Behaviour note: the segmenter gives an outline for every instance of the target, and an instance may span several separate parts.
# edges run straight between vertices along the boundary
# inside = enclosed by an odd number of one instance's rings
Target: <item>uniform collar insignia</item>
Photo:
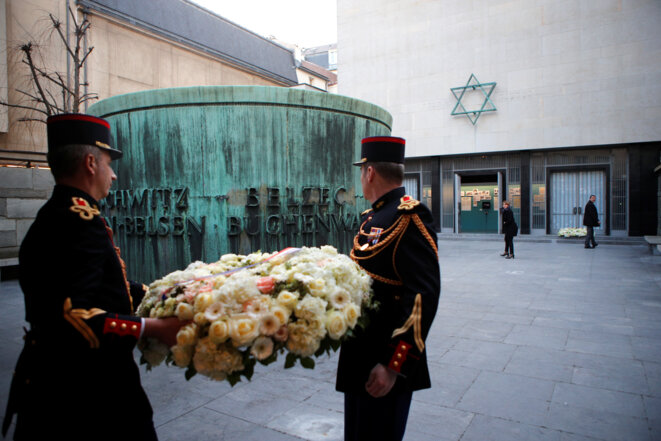
[[[73,213],[78,213],[82,220],[91,220],[95,215],[99,215],[101,213],[96,206],[92,207],[84,198],[78,197],[72,197],[73,205],[69,208]]]

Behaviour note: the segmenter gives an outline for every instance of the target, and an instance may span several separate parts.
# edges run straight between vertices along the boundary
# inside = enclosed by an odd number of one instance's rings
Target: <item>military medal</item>
[[[378,242],[381,235],[383,231],[383,228],[372,227],[370,233],[368,237],[368,244],[372,245],[376,245]]]

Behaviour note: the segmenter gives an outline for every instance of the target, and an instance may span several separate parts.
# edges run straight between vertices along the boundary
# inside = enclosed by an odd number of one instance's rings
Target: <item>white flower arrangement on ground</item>
[[[558,231],[558,236],[569,238],[570,237],[583,237],[587,235],[587,231],[586,228],[563,228]]]
[[[371,277],[347,256],[340,254],[331,245],[318,248],[289,248],[277,253],[254,253],[247,256],[228,254],[215,263],[194,262],[182,271],[175,271],[152,283],[137,310],[138,315],[144,317],[177,317],[190,323],[181,328],[177,336],[177,344],[170,348],[154,339],[142,339],[138,345],[142,352],[142,361],[150,368],[166,360],[186,370],[187,379],[198,373],[219,381],[228,380],[233,386],[243,376],[250,380],[256,362],[268,364],[276,360],[278,355],[287,352],[285,367],[292,367],[299,359],[303,367],[314,368],[313,357],[338,349],[341,341],[360,323],[363,309],[374,307],[371,297]]]

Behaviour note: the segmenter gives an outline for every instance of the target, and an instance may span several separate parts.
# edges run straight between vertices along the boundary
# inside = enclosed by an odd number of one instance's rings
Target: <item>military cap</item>
[[[111,147],[110,124],[105,120],[94,116],[82,114],[60,114],[48,117],[47,122],[48,146],[49,153],[65,145],[76,144],[92,145],[108,152],[112,159],[118,159],[122,157],[122,151]]]
[[[352,164],[358,166],[368,162],[388,162],[404,164],[405,141],[403,138],[387,136],[375,136],[362,139],[361,146],[361,160]]]

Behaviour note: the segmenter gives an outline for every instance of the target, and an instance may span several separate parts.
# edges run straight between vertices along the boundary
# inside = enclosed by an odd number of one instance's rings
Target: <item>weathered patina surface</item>
[[[102,203],[102,211],[127,262],[129,276],[136,280],[151,281],[197,260],[212,261],[229,252],[245,254],[256,250],[271,251],[293,246],[330,244],[347,253],[358,224],[358,215],[368,204],[362,199],[358,170],[350,164],[359,159],[360,139],[366,136],[390,134],[391,115],[381,108],[362,101],[324,93],[274,87],[242,86],[214,86],[154,90],[118,96],[101,101],[90,108],[89,113],[110,120],[117,147],[124,151],[124,157],[114,164],[118,179],[110,194]]]

